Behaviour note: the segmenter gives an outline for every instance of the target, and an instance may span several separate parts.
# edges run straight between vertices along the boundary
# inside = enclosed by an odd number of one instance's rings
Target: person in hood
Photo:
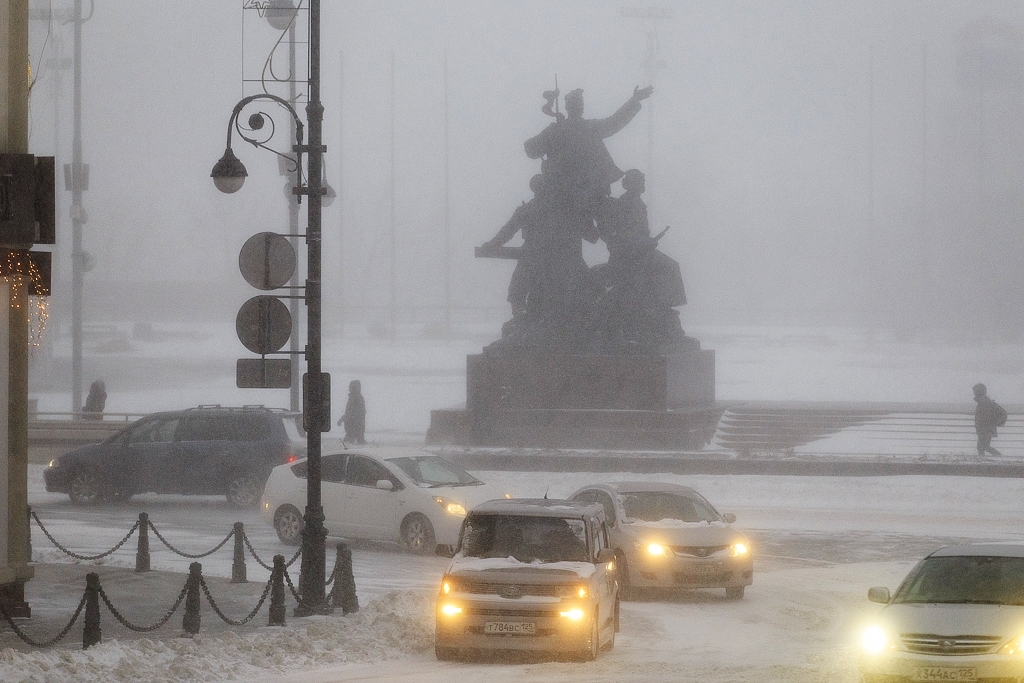
[[[1005,423],[1006,413],[997,403],[987,396],[987,390],[984,384],[979,383],[973,386],[974,399],[977,403],[975,417],[975,424],[978,441],[977,446],[978,458],[984,457],[985,452],[997,457],[1003,455],[990,445],[992,440],[997,434],[997,427]]]
[[[345,411],[338,422],[339,426],[344,426],[345,430],[344,441],[359,444],[365,444],[365,421],[366,411],[365,400],[361,393],[361,384],[359,380],[352,380],[349,385],[349,393]]]

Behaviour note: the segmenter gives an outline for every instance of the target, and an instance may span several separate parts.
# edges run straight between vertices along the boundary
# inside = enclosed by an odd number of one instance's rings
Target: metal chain
[[[304,604],[298,592],[295,588],[289,575],[287,571],[285,571],[284,576],[286,583],[289,589],[293,596],[300,605]]]
[[[243,541],[248,550],[255,560],[264,568],[270,571],[273,571],[273,566],[268,564],[261,559],[252,546],[243,527]],[[302,548],[300,547],[289,561],[284,564],[286,568],[292,565],[298,558],[301,554]]]
[[[222,547],[231,539],[235,532],[233,528],[219,544],[209,551],[198,554],[188,554],[176,548],[167,541],[150,521],[149,526],[159,540],[169,549],[173,552],[181,556],[191,559],[198,559],[206,557],[217,551]]]
[[[109,550],[100,554],[93,556],[87,556],[78,554],[66,548],[57,541],[44,526],[33,509],[31,514],[44,534],[59,550],[72,557],[79,560],[88,561],[100,559],[109,555],[116,551],[127,542],[139,527],[139,522],[137,521],[122,540]]]
[[[65,637],[79,617],[82,610],[85,607],[87,598],[84,594],[70,621],[54,638],[46,641],[36,641],[30,637],[19,628],[1,604],[0,607],[0,614],[8,623],[17,637],[27,644],[33,647],[44,648],[52,646]]]
[[[151,626],[145,627],[140,627],[129,622],[113,605],[103,589],[99,588],[99,594],[108,609],[111,613],[122,625],[131,630],[137,632],[151,632],[163,626],[172,616],[186,596],[189,584],[187,579],[185,584],[177,599],[167,613],[158,622]]]
[[[268,596],[272,586],[273,580],[273,576],[267,583],[261,597],[257,605],[247,616],[240,620],[233,620],[226,616],[220,609],[214,600],[206,583],[204,578],[200,577],[200,585],[213,610],[224,622],[234,626],[242,626],[254,618],[258,613]]]

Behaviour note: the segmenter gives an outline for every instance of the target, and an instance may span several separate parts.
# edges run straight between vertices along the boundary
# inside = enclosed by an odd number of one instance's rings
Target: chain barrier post
[[[85,618],[83,629],[83,650],[102,642],[102,630],[100,624],[99,598],[100,584],[98,573],[92,572],[87,574],[86,579],[87,584],[85,593],[86,595]]]
[[[150,571],[150,551],[148,535],[149,521],[148,513],[144,512],[140,512],[138,521],[139,535],[135,572],[146,572]]]
[[[338,560],[340,564],[335,580],[334,600],[338,600],[340,592],[340,604],[343,615],[358,612],[359,606],[353,574],[352,555],[351,550],[345,543],[338,543]]]
[[[190,573],[188,580],[185,602],[185,611],[182,626],[184,632],[192,637],[199,633],[201,621],[200,608],[200,593],[202,577],[202,565],[198,562],[192,562],[189,569]]]
[[[271,579],[272,584],[271,589],[271,601],[269,611],[269,615],[268,626],[286,626],[285,592],[284,587],[285,559],[283,555],[278,554],[273,557],[274,566]]]
[[[233,559],[231,583],[247,583],[247,578],[245,560],[244,537],[244,526],[242,522],[234,522],[234,555]]]

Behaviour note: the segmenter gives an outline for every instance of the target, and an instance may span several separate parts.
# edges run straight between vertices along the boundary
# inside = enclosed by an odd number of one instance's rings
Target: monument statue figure
[[[675,307],[686,304],[686,297],[678,262],[657,249],[660,239],[668,229],[651,238],[646,205],[642,198],[645,187],[645,175],[637,169],[629,169],[622,179],[623,193],[619,198],[605,198],[598,220],[599,234],[609,250],[609,260],[592,268],[595,281],[599,283],[604,293],[595,306],[592,328],[596,334],[591,346],[607,353],[660,353],[674,348],[678,350],[690,348],[698,342],[684,335]]]
[[[597,240],[593,228],[593,221],[601,199],[609,195],[611,184],[619,180],[624,174],[615,164],[603,141],[623,129],[641,110],[641,101],[652,95],[653,87],[642,88],[636,87],[632,96],[612,115],[602,119],[585,119],[583,93],[579,88],[565,95],[566,116],[551,123],[542,132],[526,141],[523,148],[530,159],[543,158],[542,172],[550,181],[550,189],[560,208],[567,213],[566,219],[577,224],[582,236],[592,242]]]

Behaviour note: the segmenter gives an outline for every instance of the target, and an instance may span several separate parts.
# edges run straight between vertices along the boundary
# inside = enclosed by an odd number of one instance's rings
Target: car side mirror
[[[597,552],[596,563],[601,564],[606,564],[615,560],[615,554],[613,550],[609,548],[603,548]]]
[[[731,524],[735,522],[736,518],[735,514],[731,513],[725,513],[721,516],[726,523]]]
[[[376,488],[383,490],[390,490],[394,489],[394,484],[389,480],[385,479],[381,479],[376,482]]]
[[[890,602],[891,598],[889,591],[887,587],[873,587],[868,590],[868,600],[876,603],[887,604]]]
[[[447,544],[437,544],[435,550],[435,555],[446,558],[451,558],[454,556],[455,552],[454,546]]]

